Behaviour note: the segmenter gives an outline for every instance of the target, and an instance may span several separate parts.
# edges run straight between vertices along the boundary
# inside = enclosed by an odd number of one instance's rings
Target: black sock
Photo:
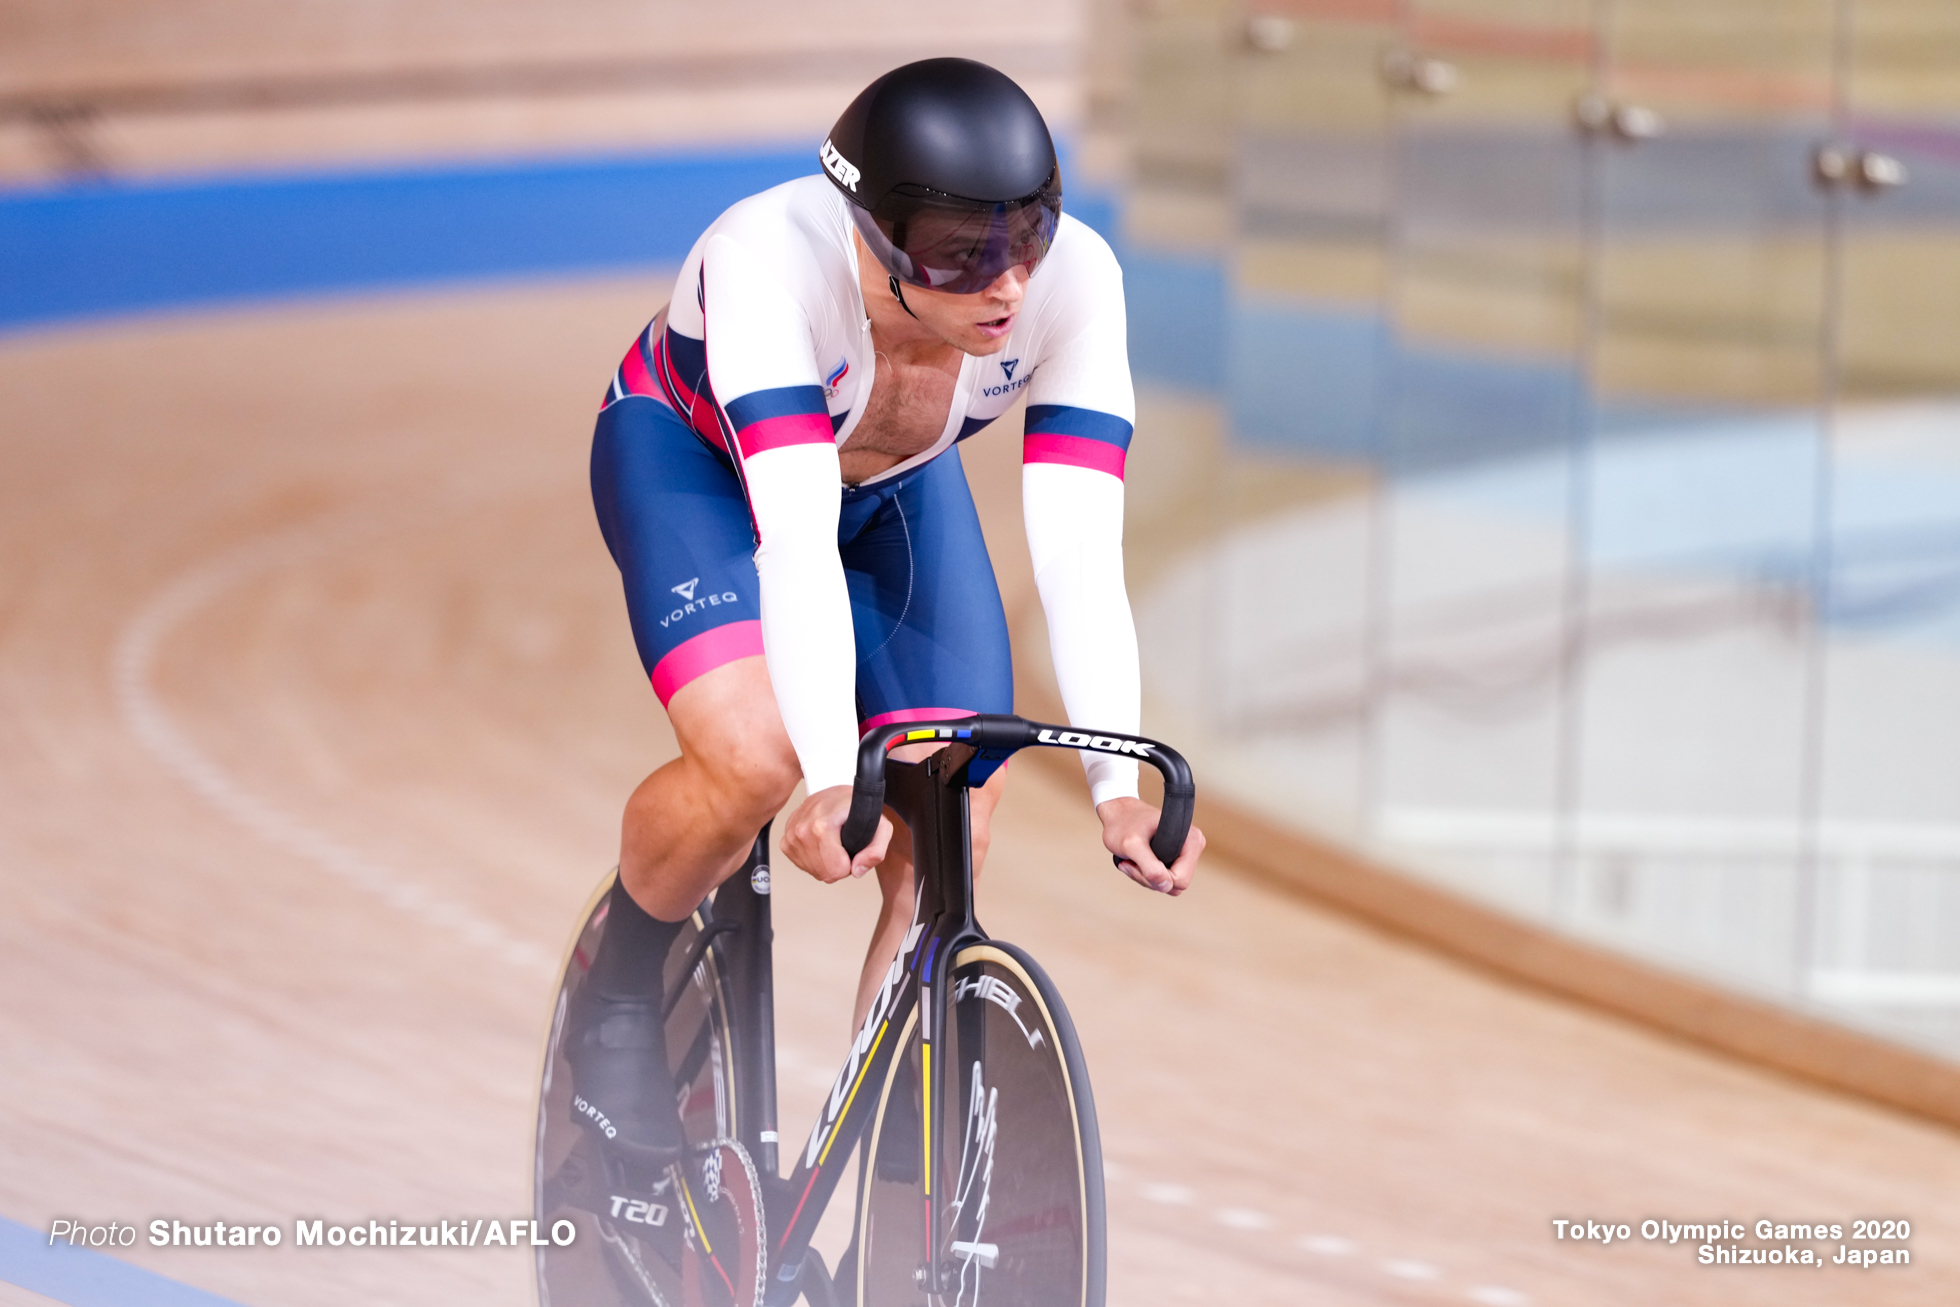
[[[617,881],[610,894],[608,914],[603,935],[587,979],[596,994],[603,998],[661,1003],[663,996],[663,970],[669,951],[686,922],[665,922],[645,912],[630,895],[621,881]]]

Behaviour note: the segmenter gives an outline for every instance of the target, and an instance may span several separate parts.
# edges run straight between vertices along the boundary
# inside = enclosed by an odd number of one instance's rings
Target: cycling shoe
[[[677,1104],[677,1088],[666,1058],[664,1023],[657,1003],[580,995],[565,1045],[573,1076],[573,1117],[600,1137],[604,1151],[637,1172],[656,1171],[682,1156],[686,1145]]]

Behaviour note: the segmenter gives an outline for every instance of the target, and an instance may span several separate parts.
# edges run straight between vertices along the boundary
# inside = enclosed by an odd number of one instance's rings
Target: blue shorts
[[[904,476],[844,491],[838,538],[851,604],[857,656],[857,714],[864,729],[894,721],[1012,711],[1013,689],[1010,647],[1002,601],[956,448]],[[739,479],[724,453],[710,448],[660,400],[631,394],[606,405],[597,421],[591,461],[592,491],[602,534],[622,574],[630,622],[641,660],[663,705],[689,681],[736,658],[763,654],[753,524]]]

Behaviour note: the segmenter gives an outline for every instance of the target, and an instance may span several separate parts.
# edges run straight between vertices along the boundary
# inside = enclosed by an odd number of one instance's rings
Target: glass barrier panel
[[[1382,461],[1385,486],[1374,801],[1377,835],[1461,888],[1537,916],[1549,911],[1552,867],[1549,838],[1558,812],[1574,454],[1589,419],[1582,367],[1585,139],[1570,126],[1571,105],[1586,88],[1595,49],[1586,0],[1415,0],[1381,68],[1395,105],[1393,267],[1387,306],[1393,338]]]
[[[1847,15],[1845,111],[1829,143],[1845,166],[1824,169],[1838,223],[1837,403],[1833,407],[1827,569],[1818,590],[1820,677],[1818,812],[1811,845],[1816,915],[1809,986],[1811,997],[1849,1019],[1960,1058],[1960,69],[1960,7],[1917,0],[1861,0]]]
[[[1290,821],[1358,830],[1371,667],[1368,634],[1380,367],[1387,103],[1376,69],[1377,52],[1393,29],[1393,6],[1291,6],[1237,10],[1208,36],[1230,90],[1229,241],[1204,276],[1218,278],[1221,364],[1203,400],[1179,396],[1187,454],[1180,490],[1203,509],[1149,549],[1158,558],[1136,600],[1154,706],[1179,706],[1219,747],[1197,750],[1237,797]]]

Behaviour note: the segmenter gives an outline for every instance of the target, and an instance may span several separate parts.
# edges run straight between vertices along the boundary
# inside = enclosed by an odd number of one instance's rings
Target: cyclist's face
[[[920,323],[946,342],[973,356],[986,356],[1003,349],[1023,303],[1030,274],[1027,266],[1016,264],[983,290],[968,294],[956,294],[907,285],[903,287],[905,301]]]

